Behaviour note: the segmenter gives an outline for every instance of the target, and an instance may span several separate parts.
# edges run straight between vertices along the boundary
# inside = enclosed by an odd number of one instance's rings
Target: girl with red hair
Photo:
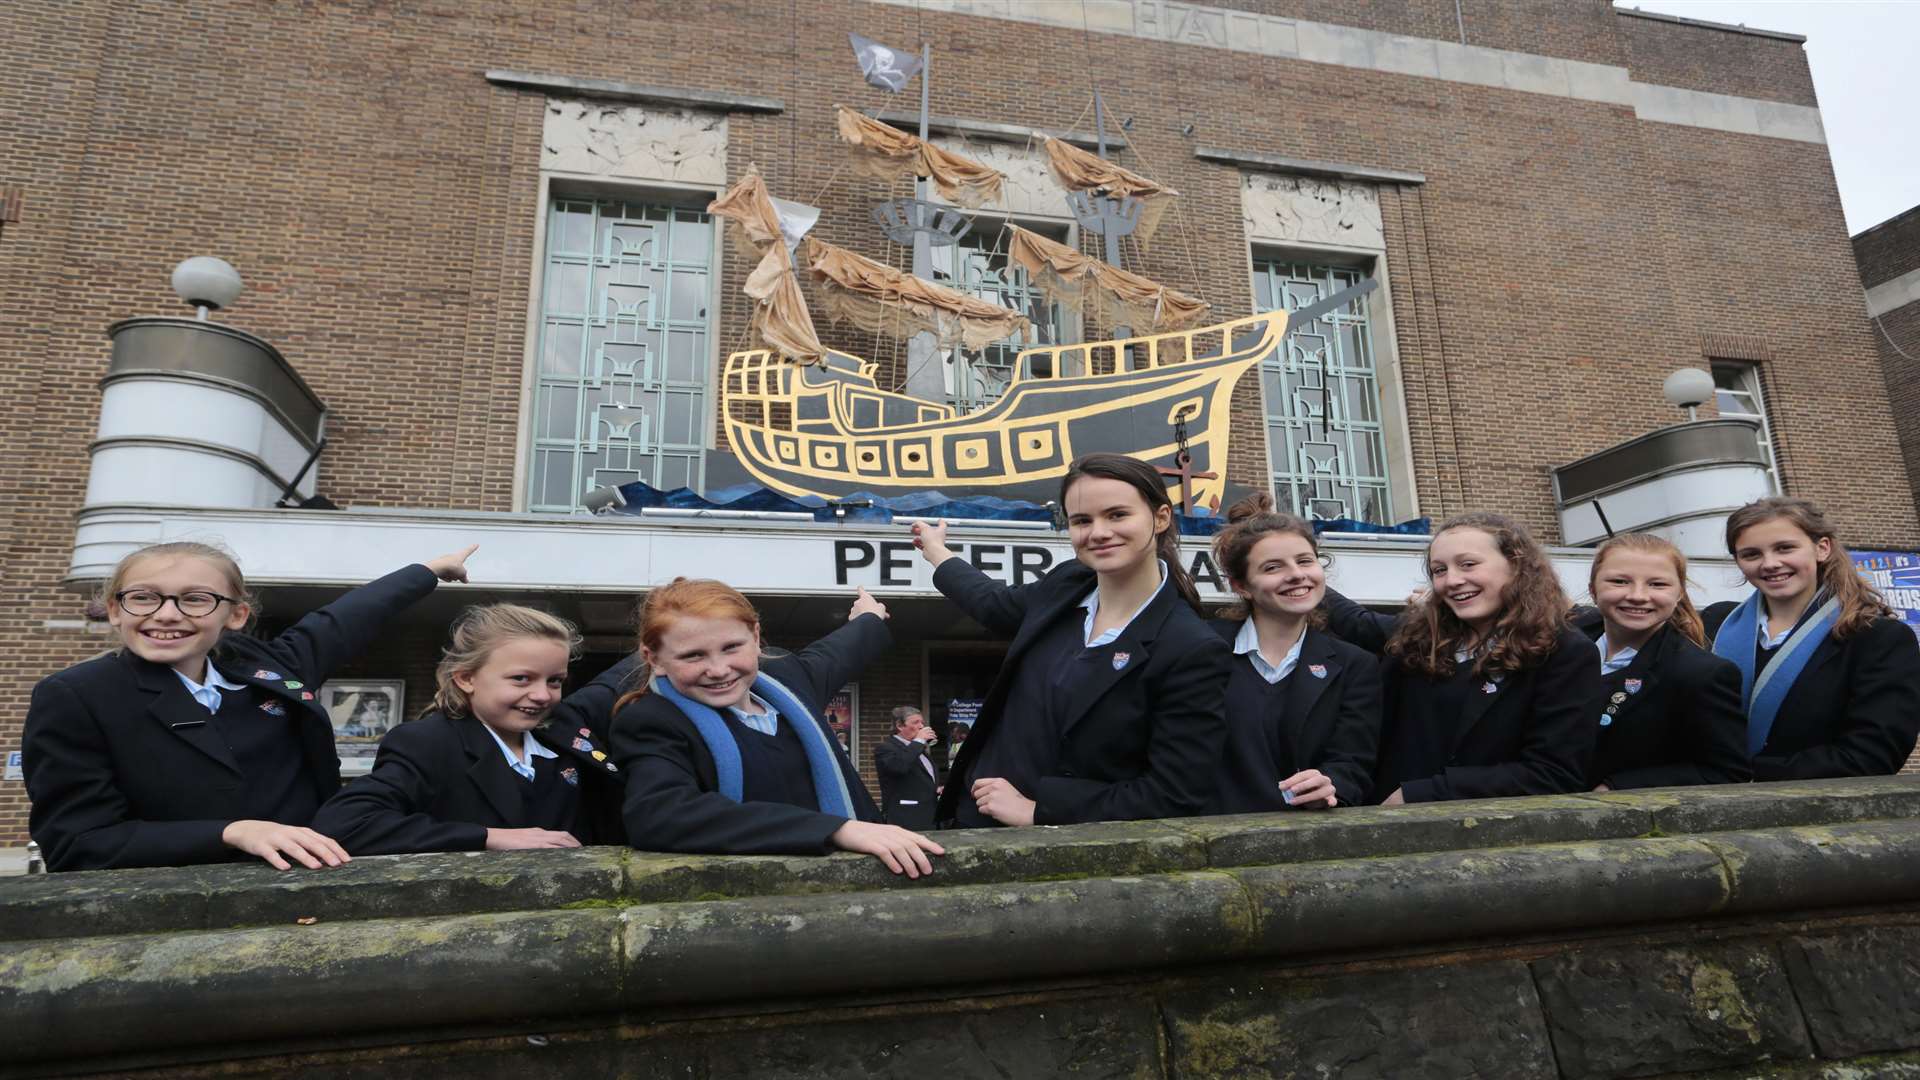
[[[915,877],[932,872],[928,854],[945,854],[942,846],[916,833],[884,823],[849,758],[824,720],[826,700],[892,645],[884,606],[860,589],[846,625],[793,655],[762,650],[759,616],[746,597],[720,581],[680,579],[650,592],[640,606],[638,687],[616,702],[611,740],[613,758],[627,778],[623,818],[630,843],[637,849],[718,854],[820,854],[842,849],[875,855],[893,872]]]

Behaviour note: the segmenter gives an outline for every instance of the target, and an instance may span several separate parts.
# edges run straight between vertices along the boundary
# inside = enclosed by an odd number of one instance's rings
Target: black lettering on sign
[[[968,557],[972,566],[986,574],[997,575],[1004,569],[1004,565],[1000,560],[1006,550],[1005,545],[974,544],[969,550]]]
[[[875,553],[872,543],[855,540],[835,540],[834,545],[835,571],[836,584],[844,586],[849,583],[849,571],[853,569],[873,565]]]
[[[1043,578],[1052,566],[1053,556],[1047,548],[1038,546],[1017,545],[1012,548],[1013,568],[1013,579],[1012,583],[1015,587]]]
[[[912,584],[910,574],[914,549],[913,544],[907,541],[884,541],[879,546],[880,585],[889,586],[903,586]],[[905,572],[908,576],[896,576],[895,571]]]
[[[1209,552],[1203,550],[1195,555],[1188,573],[1197,587],[1206,583],[1216,590],[1226,591],[1227,587]]]

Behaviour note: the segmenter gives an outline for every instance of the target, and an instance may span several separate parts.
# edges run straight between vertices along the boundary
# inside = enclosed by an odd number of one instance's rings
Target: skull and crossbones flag
[[[876,87],[897,93],[922,69],[922,59],[916,54],[895,49],[855,33],[850,33],[849,38],[863,75],[868,83]]]

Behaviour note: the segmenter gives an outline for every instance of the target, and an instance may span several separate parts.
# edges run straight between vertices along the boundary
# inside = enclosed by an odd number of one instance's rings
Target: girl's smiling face
[[[473,716],[503,737],[525,733],[543,722],[562,695],[570,654],[566,643],[545,638],[515,637],[493,648],[477,670],[453,673],[452,680],[467,696]]]
[[[716,710],[736,706],[745,701],[757,676],[760,645],[758,627],[732,618],[713,618],[684,614],[677,617],[661,634],[658,650],[641,646],[642,659],[657,673],[667,678],[679,692]]]
[[[1128,573],[1141,562],[1155,556],[1158,531],[1172,526],[1171,509],[1151,510],[1139,491],[1125,481],[1090,475],[1075,481],[1065,497],[1070,538],[1078,559],[1100,574]]]
[[[1443,532],[1432,541],[1429,554],[1429,575],[1434,595],[1448,606],[1457,618],[1477,631],[1484,631],[1497,619],[1504,607],[1503,591],[1513,579],[1512,564],[1500,551],[1493,537],[1479,528],[1457,527]]]
[[[246,603],[230,599],[240,591],[221,568],[203,558],[183,555],[140,559],[127,569],[116,595],[108,598],[108,619],[126,648],[143,659],[172,668],[198,682],[204,681],[206,659],[224,631],[244,628],[251,611]],[[204,614],[188,615],[179,610],[182,602],[190,608],[212,601],[212,609]],[[157,609],[142,615],[131,614],[126,607],[145,608],[157,597],[164,597]]]
[[[1770,606],[1795,604],[1818,588],[1821,568],[1832,555],[1832,540],[1815,540],[1786,517],[1775,517],[1748,527],[1735,539],[1734,556],[1746,580],[1761,592]]]
[[[1654,552],[1623,549],[1609,553],[1594,575],[1593,592],[1595,603],[1601,613],[1610,640],[1618,641],[1650,634],[1670,619],[1684,593],[1685,585],[1670,557]]]
[[[1325,571],[1314,548],[1304,537],[1292,532],[1275,532],[1260,538],[1249,551],[1246,565],[1247,581],[1233,583],[1234,591],[1246,599],[1257,610],[1276,615],[1300,616],[1309,613],[1318,607],[1325,594]]]

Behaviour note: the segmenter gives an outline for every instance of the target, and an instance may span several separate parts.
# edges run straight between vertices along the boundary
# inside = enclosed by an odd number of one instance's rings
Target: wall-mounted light
[[[185,303],[196,308],[200,321],[206,321],[210,310],[218,310],[231,305],[244,288],[244,282],[235,268],[224,260],[209,256],[198,256],[183,260],[172,270],[171,285],[177,296]]]
[[[1685,367],[1676,370],[1665,379],[1662,392],[1670,404],[1687,410],[1689,422],[1697,420],[1697,407],[1714,397],[1716,388],[1711,373],[1697,368]]]

